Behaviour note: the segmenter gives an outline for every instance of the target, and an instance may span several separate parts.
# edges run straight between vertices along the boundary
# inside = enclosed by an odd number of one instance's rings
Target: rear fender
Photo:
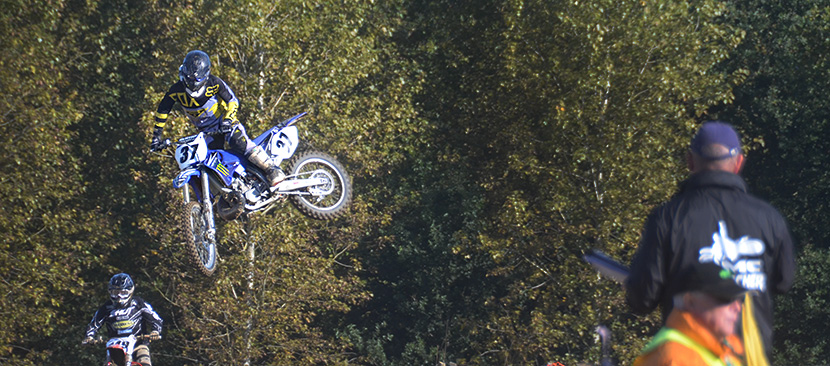
[[[252,140],[255,144],[263,147],[275,164],[279,166],[283,160],[290,158],[295,152],[299,144],[298,129],[293,125],[308,113],[303,112],[288,119],[269,129]]]

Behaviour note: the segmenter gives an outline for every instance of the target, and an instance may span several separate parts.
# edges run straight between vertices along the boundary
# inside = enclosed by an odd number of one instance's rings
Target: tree
[[[415,161],[430,170],[415,176],[431,183],[422,193],[416,183],[403,184],[401,199],[406,210],[376,237],[392,239],[367,265],[416,270],[408,273],[378,271],[373,292],[395,289],[419,289],[427,295],[390,301],[374,300],[373,314],[381,314],[385,328],[374,345],[386,343],[386,363],[393,364],[416,352],[422,365],[442,360],[473,364],[517,364],[598,359],[590,335],[598,322],[613,322],[612,329],[640,340],[617,347],[620,358],[631,359],[656,323],[639,326],[639,320],[627,317],[620,290],[596,281],[596,275],[580,261],[580,254],[593,245],[624,259],[633,252],[640,228],[649,209],[669,196],[682,174],[681,153],[698,117],[711,105],[730,101],[729,75],[714,69],[740,41],[742,33],[718,22],[725,7],[710,0],[690,3],[493,1],[489,2],[412,2],[408,12],[412,17],[402,43],[427,74],[427,85],[419,101],[425,117],[436,122],[437,131],[431,144],[438,151]],[[464,207],[463,214],[455,214],[453,207]],[[419,319],[397,325],[398,319]],[[367,334],[379,328],[365,327]],[[450,278],[445,286],[435,283]]]
[[[56,355],[77,354],[77,365],[100,361],[101,350],[77,352],[79,338],[93,311],[104,298],[103,284],[115,272],[127,271],[136,279],[139,295],[149,300],[165,319],[164,340],[153,347],[155,364],[434,364],[445,361],[467,364],[534,364],[599,360],[592,329],[600,322],[609,325],[618,341],[614,356],[626,365],[658,326],[658,317],[630,317],[619,287],[598,277],[579,257],[594,246],[624,261],[631,256],[647,212],[673,192],[684,175],[682,153],[697,122],[718,117],[735,123],[746,138],[750,158],[746,173],[750,188],[782,208],[803,245],[801,273],[791,295],[780,300],[779,327],[777,359],[809,364],[825,359],[824,337],[810,325],[825,321],[822,275],[828,262],[822,229],[826,180],[822,150],[826,111],[824,99],[827,9],[820,2],[738,2],[533,1],[317,1],[55,2],[6,0],[3,8],[0,65],[3,141],[0,265],[0,310],[9,323],[0,333],[0,358],[11,364],[39,364]],[[305,145],[337,155],[352,175],[356,196],[349,215],[332,222],[313,221],[287,206],[220,225],[220,268],[208,279],[189,266],[175,228],[182,200],[169,182],[177,170],[167,155],[147,153],[155,106],[176,75],[183,56],[193,48],[210,53],[214,72],[228,82],[241,100],[240,118],[253,137],[280,120],[305,110],[310,114],[299,124]],[[176,114],[165,130],[166,138],[188,135],[195,130]]]
[[[73,129],[82,117],[79,93],[71,82],[70,65],[84,55],[76,51],[72,35],[80,29],[70,3],[65,2],[29,3],[6,1],[0,23],[4,36],[0,43],[5,50],[0,57],[0,91],[6,96],[2,102],[2,153],[5,158],[0,165],[2,184],[0,188],[4,212],[0,221],[0,230],[3,234],[0,246],[0,290],[4,295],[0,300],[5,326],[0,332],[0,356],[5,363],[26,365],[42,363],[61,354],[61,350],[70,343],[76,349],[80,334],[67,334],[79,304],[84,304],[88,294],[80,277],[85,271],[100,265],[99,251],[89,248],[88,243],[99,235],[108,233],[106,213],[95,203],[82,200],[90,187],[83,179],[83,164],[76,154],[74,142],[77,136]]]
[[[245,2],[243,7],[228,3],[198,2],[183,10],[187,15],[160,43],[161,53],[177,60],[189,49],[202,49],[212,56],[213,72],[229,83],[241,101],[240,117],[252,137],[292,114],[307,110],[310,115],[299,123],[305,148],[316,148],[334,154],[347,166],[358,192],[365,191],[365,183],[396,159],[397,142],[413,139],[400,133],[419,130],[419,121],[412,118],[407,100],[417,82],[410,83],[406,62],[398,60],[386,41],[400,17],[386,13],[397,4],[361,2],[345,6],[336,2],[293,2]],[[181,267],[176,234],[171,224],[181,203],[167,185],[175,167],[161,163],[151,175],[158,175],[157,190],[167,193],[157,198],[154,216],[164,218],[159,222],[146,222],[141,229],[159,239],[162,252],[173,254],[159,262],[154,271],[160,274],[160,289],[169,300],[174,321],[182,326],[172,331],[186,358],[206,362],[269,364],[342,362],[349,339],[339,338],[333,330],[343,324],[338,315],[368,296],[356,275],[362,266],[350,253],[362,232],[377,219],[371,216],[369,205],[360,195],[356,198],[349,217],[330,223],[312,222],[294,210],[279,209],[220,226],[220,270],[210,280],[192,276],[192,271],[171,268]],[[164,131],[178,137],[191,132],[191,127],[177,119]],[[180,42],[189,31],[199,26],[205,36],[202,43]],[[145,89],[157,102],[168,83],[149,83]],[[141,120],[149,132],[153,120],[149,112]],[[163,75],[161,63],[155,73]]]
[[[821,273],[828,261],[827,231],[823,229],[828,214],[826,200],[829,177],[826,171],[827,155],[816,152],[827,150],[827,142],[824,138],[830,118],[825,91],[830,84],[827,51],[830,44],[822,34],[828,31],[828,8],[825,3],[816,1],[794,1],[778,2],[751,1],[747,2],[730,2],[729,23],[746,31],[746,39],[723,67],[728,72],[743,72],[747,79],[735,88],[735,104],[712,111],[718,118],[732,122],[743,132],[748,157],[745,175],[751,191],[776,205],[788,220],[797,242],[799,268],[793,290],[785,296],[780,297],[776,305],[775,364],[819,364],[828,358],[823,335],[812,332],[814,325],[828,320],[827,315],[813,299],[820,295],[823,278],[812,273]]]

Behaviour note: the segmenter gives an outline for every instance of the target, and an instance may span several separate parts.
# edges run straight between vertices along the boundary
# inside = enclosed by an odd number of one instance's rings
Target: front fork
[[[206,220],[208,224],[208,229],[205,234],[209,241],[215,241],[215,234],[216,232],[211,200],[210,195],[210,185],[209,176],[207,172],[202,171],[200,175],[201,191],[203,192],[202,197],[202,204],[203,212],[206,216]],[[183,184],[183,195],[185,203],[190,202],[190,184]]]

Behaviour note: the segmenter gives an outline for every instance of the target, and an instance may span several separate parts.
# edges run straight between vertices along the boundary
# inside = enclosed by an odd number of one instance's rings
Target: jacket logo
[[[762,255],[765,251],[764,241],[747,236],[743,236],[736,240],[729,237],[725,221],[718,221],[719,230],[712,234],[712,246],[699,249],[699,263],[712,262],[737,273],[736,282],[749,290],[766,291],[766,276],[764,272]]]
[[[200,107],[197,101],[186,93],[182,92],[180,93],[176,93],[170,94],[170,97],[179,103],[185,108],[189,108]]]
[[[205,96],[210,97],[214,95],[218,92],[219,86],[219,84],[215,84],[217,85],[209,86],[206,89]]]
[[[132,328],[135,324],[135,321],[126,320],[124,321],[120,321],[113,323],[113,327],[118,330],[123,329],[128,329]]]

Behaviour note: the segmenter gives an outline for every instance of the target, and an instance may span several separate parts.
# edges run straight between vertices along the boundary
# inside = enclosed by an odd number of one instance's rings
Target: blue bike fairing
[[[204,163],[205,166],[217,173],[226,186],[230,186],[233,179],[233,174],[236,169],[241,166],[243,170],[247,168],[246,159],[240,157],[233,152],[222,150],[208,150],[208,157]],[[199,178],[202,172],[197,168],[191,168],[180,171],[173,181],[174,188],[182,188],[186,184],[190,183],[196,196],[201,200],[201,184]]]
[[[210,146],[216,141],[213,135],[205,135],[205,140],[208,144],[209,147],[206,160],[205,165],[218,174],[222,178],[223,182],[226,186],[230,185],[233,178],[233,173],[237,168],[241,166],[243,171],[249,168],[248,160],[234,151],[221,149],[211,149]],[[214,156],[214,152],[218,154],[218,156]]]
[[[263,142],[268,139],[266,138],[277,131],[277,127],[272,127],[261,134],[252,140],[254,144],[262,146]]]
[[[246,166],[245,159],[239,157],[239,156],[232,152],[224,150],[209,150],[209,156],[204,165],[216,172],[222,179],[224,184],[229,187],[233,179],[233,173],[239,165]]]

